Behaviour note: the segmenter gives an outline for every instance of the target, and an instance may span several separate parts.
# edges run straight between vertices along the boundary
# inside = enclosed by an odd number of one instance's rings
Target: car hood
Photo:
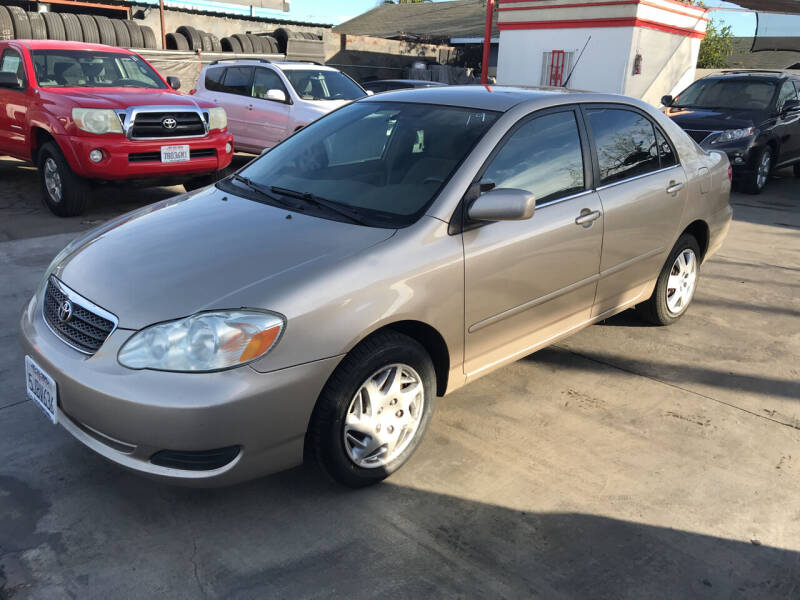
[[[664,113],[671,118],[683,129],[698,130],[719,130],[736,129],[756,126],[767,118],[767,111],[753,110],[722,110],[678,108],[667,108]]]
[[[62,99],[66,99],[74,103],[76,107],[118,109],[134,106],[166,106],[181,105],[194,107],[207,108],[215,106],[209,102],[196,100],[190,96],[185,95],[169,90],[147,90],[135,88],[48,88],[40,92],[43,97],[50,95]]]
[[[296,213],[229,194],[213,187],[151,205],[119,218],[78,239],[71,253],[56,266],[54,274],[69,287],[91,301],[116,315],[121,328],[138,329],[157,322],[183,317],[203,310],[248,307],[280,310],[263,304],[281,285],[298,276],[298,270],[320,272],[346,257],[391,237],[396,230],[372,228]]]

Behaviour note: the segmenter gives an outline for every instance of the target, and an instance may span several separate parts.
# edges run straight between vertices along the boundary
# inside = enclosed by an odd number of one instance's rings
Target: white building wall
[[[540,86],[542,79],[543,53],[555,50],[574,51],[577,63],[569,83],[569,88],[612,93],[622,93],[625,87],[634,32],[634,28],[622,27],[575,29],[508,30],[500,31],[500,46],[498,60],[497,83],[505,85],[525,85]],[[577,59],[588,39],[588,44],[582,58]]]

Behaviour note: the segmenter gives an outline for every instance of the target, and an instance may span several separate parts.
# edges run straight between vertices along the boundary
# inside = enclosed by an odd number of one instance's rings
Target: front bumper
[[[51,332],[44,320],[38,299],[34,296],[21,316],[21,338],[24,350],[56,381],[60,424],[82,443],[111,461],[144,475],[181,484],[204,486],[226,485],[290,468],[302,462],[305,435],[312,410],[322,388],[341,358],[335,357],[267,373],[259,373],[247,366],[215,373],[190,374],[130,370],[119,365],[116,358],[119,348],[135,332],[116,329],[97,352],[90,357],[73,350]],[[200,451],[238,445],[242,449],[232,461],[219,468],[197,471],[154,465],[149,459],[160,450]]]
[[[232,162],[233,152],[226,151],[226,146],[233,148],[233,136],[227,131],[214,131],[203,137],[150,140],[130,140],[121,134],[97,135],[77,135],[65,136],[60,145],[73,171],[84,178],[107,180],[152,179],[199,175],[215,172],[228,166]],[[161,146],[188,145],[193,156],[188,162],[162,163],[160,159]],[[103,152],[103,159],[96,164],[89,159],[89,153],[96,148]]]

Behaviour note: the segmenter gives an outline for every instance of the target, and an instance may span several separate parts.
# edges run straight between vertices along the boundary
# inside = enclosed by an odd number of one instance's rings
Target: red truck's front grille
[[[129,137],[133,139],[201,136],[206,134],[205,124],[201,116],[195,112],[138,112],[135,117],[130,129]]]

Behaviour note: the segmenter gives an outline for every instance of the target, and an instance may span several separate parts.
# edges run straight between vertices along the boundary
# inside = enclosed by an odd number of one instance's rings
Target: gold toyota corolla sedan
[[[407,461],[421,441],[438,397],[595,322],[633,306],[647,322],[665,325],[678,321],[693,300],[701,264],[721,246],[730,225],[730,168],[726,154],[701,150],[675,123],[645,103],[620,96],[500,87],[453,86],[381,94],[348,105],[315,122],[217,185],[131,212],[75,240],[55,258],[20,318],[28,395],[80,442],[123,467],[168,481],[201,485],[227,484],[285,469],[312,456],[331,477],[354,488],[380,481]]]

